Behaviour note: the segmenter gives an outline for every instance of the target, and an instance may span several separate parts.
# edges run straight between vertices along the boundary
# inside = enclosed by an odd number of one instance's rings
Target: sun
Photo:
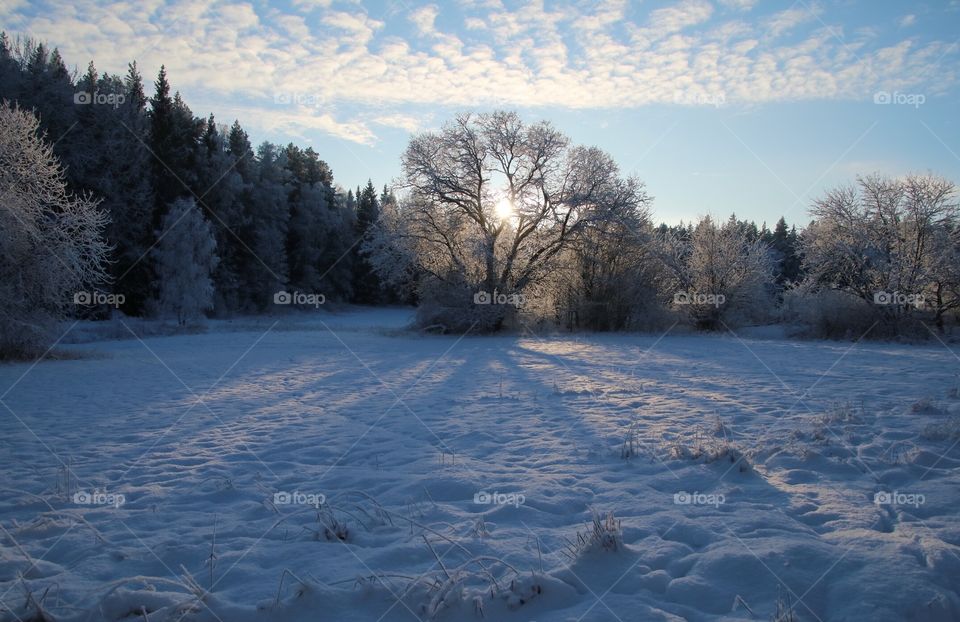
[[[508,197],[505,196],[499,200],[495,206],[495,212],[497,217],[502,220],[509,219],[515,215],[515,209],[513,204]]]

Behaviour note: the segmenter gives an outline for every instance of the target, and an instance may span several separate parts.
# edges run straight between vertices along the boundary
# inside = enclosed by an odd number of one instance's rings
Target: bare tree
[[[594,221],[577,237],[560,262],[563,269],[554,271],[558,278],[555,285],[556,319],[569,329],[609,330],[652,329],[667,319],[657,290],[661,267],[656,255],[656,248],[647,212],[643,210],[633,218]]]
[[[809,276],[819,286],[840,289],[875,305],[877,316],[893,329],[917,309],[926,305],[926,295],[932,291],[940,300],[936,312],[938,317],[954,306],[952,302],[944,302],[944,296],[956,286],[954,265],[956,258],[950,238],[956,226],[957,208],[954,183],[942,178],[926,175],[912,175],[897,179],[874,175],[858,178],[856,186],[834,189],[816,201],[812,210],[816,220],[804,233],[802,245],[804,260]]]
[[[98,207],[98,201],[85,197],[74,197],[68,193],[63,171],[52,150],[40,137],[36,116],[5,103],[0,106],[0,356],[25,356],[42,349],[49,340],[55,322],[71,302],[86,302],[93,298],[90,292],[80,292],[81,288],[104,280],[108,248],[102,236],[108,217]]]
[[[930,283],[925,291],[924,302],[934,313],[934,322],[940,332],[944,331],[944,315],[960,310],[960,230],[955,222],[936,229],[930,241],[930,251],[927,255],[927,269],[930,276]]]
[[[437,132],[422,133],[414,137],[403,155],[404,187],[409,191],[390,234],[394,246],[404,247],[425,277],[421,294],[438,305],[456,307],[462,314],[478,291],[518,297],[532,284],[543,278],[558,256],[592,223],[645,211],[649,200],[639,180],[622,178],[614,161],[600,149],[571,146],[567,137],[545,122],[527,125],[513,111],[488,114],[459,116]],[[472,310],[484,328],[498,329],[512,308],[494,304]]]
[[[734,312],[753,316],[763,315],[768,309],[770,288],[773,283],[773,264],[767,245],[758,240],[751,240],[734,221],[718,227],[710,217],[704,217],[698,223],[689,239],[669,234],[662,240],[661,256],[665,269],[664,292],[672,298],[675,306],[690,317],[698,328],[716,329]]]

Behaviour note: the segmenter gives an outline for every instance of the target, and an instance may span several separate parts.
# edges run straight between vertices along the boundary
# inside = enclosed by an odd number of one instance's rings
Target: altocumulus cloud
[[[754,0],[683,0],[652,10],[624,1],[546,4],[536,0],[505,4],[498,0],[461,0],[457,3],[361,3],[329,0],[298,0],[283,7],[225,0],[120,2],[80,0],[71,3],[13,0],[0,5],[0,19],[8,30],[49,41],[71,60],[95,59],[100,69],[118,73],[134,58],[147,74],[165,63],[176,86],[198,101],[214,101],[265,128],[293,133],[316,129],[356,143],[376,143],[375,127],[418,129],[418,107],[550,106],[572,109],[603,109],[660,103],[691,104],[723,100],[726,104],[835,99],[866,100],[877,90],[939,92],[955,85],[957,49],[948,42],[914,36],[880,42],[870,24],[831,24],[823,6],[802,0],[787,9],[762,12]]]

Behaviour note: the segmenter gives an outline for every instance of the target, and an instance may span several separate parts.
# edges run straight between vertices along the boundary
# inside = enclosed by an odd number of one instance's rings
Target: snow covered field
[[[960,408],[957,357],[944,346],[804,342],[719,335],[424,336],[401,332],[407,310],[360,311],[295,322],[214,323],[206,334],[61,344],[82,358],[0,366],[0,620],[32,620],[40,607],[56,620],[210,620],[233,621],[398,620],[769,620],[780,604],[800,620],[960,620]]]

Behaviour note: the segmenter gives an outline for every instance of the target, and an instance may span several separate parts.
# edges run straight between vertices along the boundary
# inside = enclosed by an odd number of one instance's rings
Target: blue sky
[[[299,0],[273,2],[145,0],[141,2],[4,0],[0,5],[0,22],[8,32],[32,35],[59,47],[67,60],[82,67],[93,58],[101,71],[120,72],[135,58],[150,81],[162,62],[197,116],[213,112],[225,124],[238,117],[254,139],[312,145],[332,167],[337,181],[350,188],[372,178],[378,186],[399,174],[399,158],[411,132],[434,129],[461,110],[516,109],[529,119],[548,119],[579,143],[601,146],[615,157],[625,173],[639,175],[655,198],[655,219],[673,223],[709,213],[773,222],[783,213],[790,222],[805,223],[810,202],[827,188],[852,181],[858,173],[936,172],[960,183],[960,127],[957,80],[960,63],[960,1],[939,2],[699,0],[673,0],[665,2],[456,0],[451,2]]]

